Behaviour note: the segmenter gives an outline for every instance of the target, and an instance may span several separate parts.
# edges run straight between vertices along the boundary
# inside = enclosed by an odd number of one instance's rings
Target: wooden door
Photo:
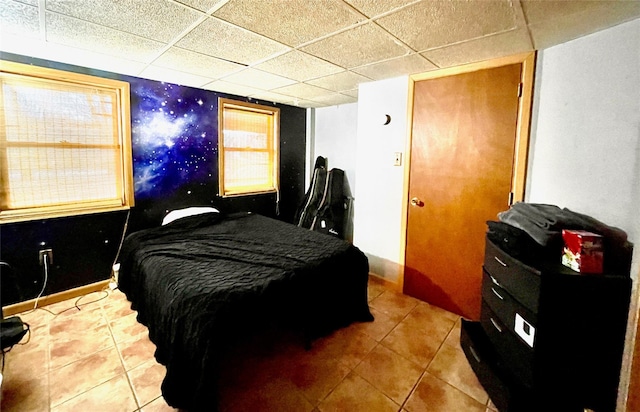
[[[522,63],[415,82],[414,94],[409,185],[409,199],[405,256],[404,293],[471,319],[480,319],[482,267],[487,220],[495,220],[498,212],[508,209],[514,162]]]

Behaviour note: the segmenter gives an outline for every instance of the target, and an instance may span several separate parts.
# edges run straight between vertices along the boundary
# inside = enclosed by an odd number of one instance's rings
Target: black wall
[[[127,233],[158,225],[168,210],[191,206],[213,206],[224,212],[250,211],[290,222],[304,195],[304,178],[306,135],[306,113],[304,109],[182,86],[163,83],[0,52],[0,59],[127,81],[131,86],[132,135],[135,193],[135,205],[130,211],[104,213],[4,224],[0,224],[0,256],[1,302],[3,306],[37,297],[44,284],[44,271],[39,262],[38,251],[50,247],[53,251],[53,261],[49,271],[44,295],[50,294],[108,279],[127,223]],[[226,198],[218,197],[217,156],[217,97],[225,97],[278,107],[280,111],[280,193],[279,214],[276,213],[276,194],[271,194]],[[171,97],[183,102],[191,100],[197,95],[200,103],[210,104],[210,110],[199,115],[197,122],[186,128],[176,140],[183,143],[159,152],[162,146],[147,135],[143,140],[140,125],[149,114],[158,112],[153,103],[163,96],[147,97],[150,89],[171,89]],[[176,162],[174,157],[180,148],[182,157],[198,155],[202,163],[197,171],[168,167]],[[139,184],[143,170],[150,161],[150,156],[158,156],[151,161],[163,162],[166,167],[158,170],[151,187]],[[203,166],[208,173],[202,173]]]

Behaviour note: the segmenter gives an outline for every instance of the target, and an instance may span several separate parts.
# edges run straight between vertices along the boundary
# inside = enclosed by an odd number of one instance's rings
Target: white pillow
[[[168,213],[164,218],[161,225],[165,225],[175,220],[186,217],[206,213],[219,213],[219,211],[212,207],[190,207],[182,209],[174,210]]]

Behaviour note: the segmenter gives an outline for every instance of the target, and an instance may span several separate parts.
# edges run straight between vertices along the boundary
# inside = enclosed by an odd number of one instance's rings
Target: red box
[[[562,229],[562,235],[564,242],[562,261],[563,265],[567,266],[576,271],[582,273],[600,274],[603,270],[603,241],[602,236],[588,231]]]

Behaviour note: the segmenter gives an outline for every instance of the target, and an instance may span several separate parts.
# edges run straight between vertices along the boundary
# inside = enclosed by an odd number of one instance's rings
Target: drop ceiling
[[[123,0],[0,0],[0,51],[24,55],[113,72],[250,97],[254,99],[306,107],[319,107],[357,102],[359,83],[434,70],[550,47],[640,17],[640,0],[596,1],[498,0]]]

